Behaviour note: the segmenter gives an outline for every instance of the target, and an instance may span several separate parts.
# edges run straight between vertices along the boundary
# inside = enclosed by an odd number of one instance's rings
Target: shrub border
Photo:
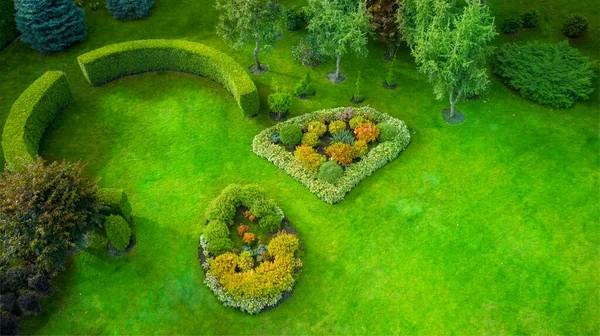
[[[408,145],[411,138],[408,128],[404,122],[372,108],[365,105],[365,107],[353,108],[354,115],[362,115],[379,123],[386,122],[398,128],[399,134],[395,139],[382,143],[372,149],[357,163],[349,165],[341,179],[334,185],[318,179],[316,175],[308,172],[294,156],[284,148],[271,142],[270,137],[284,126],[290,124],[296,124],[302,127],[306,122],[324,120],[330,121],[340,115],[347,107],[342,107],[322,110],[302,115],[280,123],[261,132],[254,138],[252,145],[252,151],[259,156],[265,158],[287,173],[302,184],[323,201],[329,204],[333,204],[342,201],[346,194],[350,191],[365,178],[382,167],[388,162],[394,160]]]
[[[72,96],[70,87],[65,74],[59,71],[47,71],[26,89],[14,103],[6,121],[2,138],[2,145],[6,162],[9,166],[17,168],[34,159],[38,153],[40,140],[46,128],[54,119],[56,115],[70,104]]]
[[[206,77],[217,82],[222,85],[233,95],[244,115],[250,117],[258,115],[260,106],[257,88],[247,72],[233,59],[220,51],[199,43],[182,40],[139,40],[109,45],[81,55],[77,59],[83,73],[90,84],[94,86],[102,85],[121,77],[148,72],[169,70],[194,74]]]

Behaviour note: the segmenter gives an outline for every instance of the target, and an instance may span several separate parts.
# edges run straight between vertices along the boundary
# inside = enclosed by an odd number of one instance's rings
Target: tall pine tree
[[[41,52],[55,52],[64,50],[73,44],[87,39],[87,29],[85,23],[85,19],[83,10],[77,7],[72,0],[15,0],[15,7],[16,11],[15,18],[17,24],[17,28],[24,34],[22,40],[30,45],[35,49]]]

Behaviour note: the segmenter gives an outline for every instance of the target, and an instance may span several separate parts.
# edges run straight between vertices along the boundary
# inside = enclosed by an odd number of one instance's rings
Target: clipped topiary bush
[[[302,136],[302,130],[300,126],[293,124],[289,124],[282,128],[279,132],[280,138],[283,144],[287,145],[288,147],[292,147],[297,145],[301,142]]]
[[[2,145],[7,164],[16,168],[32,161],[38,155],[39,142],[46,128],[53,120],[56,114],[68,106],[71,100],[71,90],[64,73],[56,71],[48,71],[25,90],[13,105],[7,119],[2,136]]]
[[[577,38],[589,29],[589,23],[588,19],[584,16],[580,14],[572,14],[566,18],[563,25],[562,31],[565,36],[571,38]]]
[[[117,188],[99,188],[96,193],[96,197],[99,203],[107,207],[107,209],[103,212],[105,215],[109,215],[113,214],[120,215],[128,221],[132,221],[132,209],[124,190]]]
[[[232,58],[221,52],[199,43],[180,40],[141,40],[110,45],[79,56],[78,61],[87,80],[94,86],[101,85],[124,76],[162,70],[176,71],[190,73],[206,77],[223,85],[235,98],[244,115],[249,117],[257,115],[260,107],[258,93],[254,83],[245,70]]]
[[[522,17],[519,15],[512,15],[504,20],[503,25],[502,23],[501,30],[506,34],[517,34],[519,29],[522,25]]]
[[[318,178],[322,180],[331,184],[336,184],[340,180],[344,173],[344,169],[339,165],[333,161],[328,161],[320,166],[318,174]]]
[[[381,123],[378,125],[380,130],[379,140],[380,142],[384,142],[393,140],[397,135],[398,137],[398,132],[397,128],[392,125],[388,123]]]
[[[129,245],[130,245],[132,232],[128,222],[124,218],[119,215],[110,215],[106,220],[104,224],[108,238],[112,244],[117,250],[122,252],[126,250]]]
[[[106,6],[108,10],[115,18],[125,20],[141,19],[150,15],[150,10],[154,4],[154,0],[106,0]]]
[[[594,89],[593,80],[595,76],[593,64],[576,49],[569,46],[568,41],[554,44],[534,42],[522,45],[514,44],[506,44],[500,47],[493,62],[493,71],[508,85],[519,92],[525,97],[541,104],[557,108],[567,108],[573,106],[575,102],[588,99]]]
[[[531,29],[536,28],[539,26],[540,22],[540,14],[537,10],[533,9],[532,9],[528,11],[527,11],[522,14],[522,24],[524,28],[528,28]]]

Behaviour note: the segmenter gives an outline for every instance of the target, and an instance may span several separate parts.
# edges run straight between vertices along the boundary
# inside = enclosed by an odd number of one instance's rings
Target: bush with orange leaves
[[[345,166],[352,163],[354,158],[354,148],[351,144],[343,143],[335,143],[326,148],[326,154],[334,161],[341,166]]]
[[[240,225],[239,227],[238,225],[237,232],[238,236],[242,237],[248,230],[249,229],[248,225]]]
[[[256,239],[256,235],[253,233],[247,232],[243,234],[243,236],[242,240],[246,243],[248,244],[252,242]]]
[[[369,121],[359,124],[354,130],[357,140],[363,140],[368,143],[376,141],[380,134],[380,130],[378,126]]]
[[[248,210],[247,209],[244,213],[244,216],[249,219],[249,220],[253,222],[254,221],[256,217],[253,213]]]
[[[302,145],[297,147],[294,153],[295,158],[303,165],[305,169],[316,174],[320,165],[326,161],[325,157],[317,152],[314,148],[306,145]]]
[[[285,291],[290,290],[294,282],[294,272],[302,266],[300,259],[296,257],[296,252],[299,248],[299,238],[295,235],[283,232],[273,238],[267,248],[270,258],[253,268],[249,268],[250,261],[244,253],[239,256],[229,252],[220,255],[210,262],[208,273],[218,281],[225,291],[236,299],[249,300],[271,298],[277,298]]]

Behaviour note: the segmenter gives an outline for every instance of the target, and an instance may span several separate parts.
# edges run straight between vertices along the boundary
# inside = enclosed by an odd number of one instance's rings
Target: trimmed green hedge
[[[0,0],[0,50],[4,48],[8,44],[16,39],[20,32],[17,29],[14,16],[15,13],[13,0]]]
[[[121,216],[128,221],[131,221],[132,217],[132,209],[125,192],[123,189],[115,188],[99,188],[96,193],[96,197],[100,203],[108,207],[107,211],[103,213],[106,215],[116,214]]]
[[[181,40],[140,40],[110,45],[79,56],[78,61],[85,76],[92,85],[96,86],[104,84],[120,77],[147,72],[164,70],[186,72],[206,77],[220,83],[234,96],[244,115],[249,117],[257,115],[259,111],[259,98],[255,84],[245,70],[232,58],[221,52],[202,44]]]
[[[57,71],[48,71],[25,90],[13,105],[5,124],[2,141],[6,163],[11,166],[18,167],[23,163],[31,160],[37,156],[39,147],[39,142],[46,128],[52,121],[57,113],[69,105],[71,98],[71,89],[64,73]]]

